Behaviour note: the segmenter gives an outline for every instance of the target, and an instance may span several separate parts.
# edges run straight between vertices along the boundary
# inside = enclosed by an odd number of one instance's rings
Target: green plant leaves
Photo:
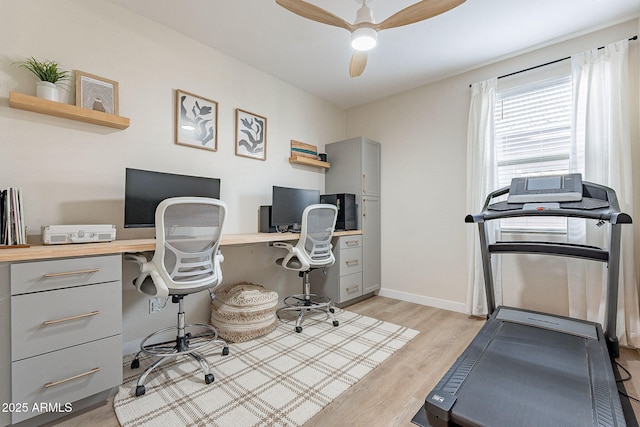
[[[40,61],[32,57],[30,57],[22,61],[16,62],[16,64],[30,71],[42,81],[54,83],[62,81],[69,80],[70,76],[68,71],[60,69],[58,63],[48,60]]]

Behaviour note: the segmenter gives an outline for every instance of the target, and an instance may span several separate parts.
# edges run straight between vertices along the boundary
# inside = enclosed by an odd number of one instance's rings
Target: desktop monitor
[[[272,195],[272,208],[271,225],[277,227],[286,227],[296,229],[300,226],[304,209],[310,205],[320,203],[320,190],[303,189],[273,186]]]
[[[186,196],[220,198],[220,179],[159,172],[126,168],[125,182],[124,228],[132,228],[155,227],[155,211],[158,205],[162,200],[172,197]]]

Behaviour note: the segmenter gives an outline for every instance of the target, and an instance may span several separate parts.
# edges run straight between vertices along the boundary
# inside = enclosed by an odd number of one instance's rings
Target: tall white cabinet
[[[358,228],[362,230],[362,290],[360,294],[348,293],[348,299],[354,299],[360,296],[369,294],[380,289],[381,285],[381,236],[380,229],[381,185],[380,176],[381,144],[363,137],[359,137],[328,144],[324,148],[331,166],[325,175],[325,194],[346,193],[355,194],[358,207]],[[341,300],[335,302],[344,303],[349,300]],[[340,283],[331,285],[340,287]],[[333,249],[341,250],[339,246]]]

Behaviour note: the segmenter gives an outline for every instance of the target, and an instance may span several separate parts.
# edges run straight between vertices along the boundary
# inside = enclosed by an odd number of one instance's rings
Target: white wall
[[[325,143],[344,139],[346,124],[345,111],[223,54],[106,1],[60,0],[55,2],[35,0],[0,0],[0,188],[19,185],[24,191],[25,218],[30,234],[38,235],[43,224],[113,223],[117,225],[117,239],[152,237],[152,230],[123,230],[124,171],[128,167],[221,178],[221,197],[229,206],[225,233],[249,233],[258,231],[258,206],[271,203],[271,185],[324,189],[324,171],[313,168],[290,165],[288,161],[291,138],[323,147]],[[120,115],[130,118],[132,126],[122,131],[34,113],[8,107],[8,94],[12,91],[34,95],[36,79],[27,71],[11,63],[30,56],[58,61],[66,69],[77,69],[119,82]],[[273,266],[281,252],[265,244],[225,249],[224,279],[226,283],[250,280],[278,291],[282,296],[300,291],[298,275]],[[219,102],[218,151],[212,152],[174,144],[175,89],[181,89]],[[175,322],[175,309],[170,305],[164,313],[148,315],[147,299],[129,284],[136,268],[125,263],[124,304],[124,343],[132,343],[159,326]],[[266,162],[237,156],[234,151],[235,107],[267,117],[267,151]],[[207,295],[186,299],[191,320],[207,320]],[[74,104],[74,84],[62,99]]]
[[[466,308],[467,285],[466,234],[469,230],[477,236],[476,227],[464,223],[464,217],[468,213],[465,205],[467,124],[471,83],[507,74],[568,56],[589,49],[636,35],[638,31],[638,19],[544,47],[363,106],[347,111],[347,137],[364,135],[382,143],[382,294],[430,305],[464,312]],[[505,304],[527,306],[567,315],[566,272],[560,263],[566,262],[561,258],[519,255],[510,255],[510,260],[503,263],[508,266],[509,273],[504,286],[517,285],[505,291]],[[631,42],[630,47],[634,99],[637,103],[638,58],[639,42]],[[636,118],[632,141],[638,141],[638,113],[636,109],[632,116]],[[636,143],[634,159],[637,167],[640,163],[640,154]],[[549,279],[542,279],[538,273],[554,272]],[[508,84],[509,79],[499,80],[499,87]],[[534,274],[522,267],[533,266]],[[636,242],[640,242],[636,226]],[[640,173],[634,179],[639,183]]]

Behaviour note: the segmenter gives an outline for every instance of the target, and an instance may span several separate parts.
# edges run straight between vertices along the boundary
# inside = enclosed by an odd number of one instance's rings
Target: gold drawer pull
[[[346,265],[350,267],[355,266],[357,266],[359,264],[359,260],[357,259],[353,260],[348,260],[346,261]]]
[[[358,246],[359,242],[358,240],[348,240],[344,243],[348,246]]]
[[[69,317],[60,319],[53,320],[49,320],[44,322],[44,325],[50,325],[68,321],[82,318],[94,316],[100,314],[100,310],[96,310],[89,313],[82,314]]]
[[[353,293],[359,290],[359,285],[353,285],[355,286],[347,287],[346,289],[347,293]]]
[[[77,379],[96,373],[100,371],[100,370],[99,366],[88,371],[71,377],[61,380],[44,384],[44,388],[49,388],[55,386]]]
[[[85,274],[98,272],[101,270],[99,269],[87,269],[85,270],[80,270],[67,272],[55,273],[50,273],[42,275],[46,278],[49,278],[62,276],[73,275]]]

